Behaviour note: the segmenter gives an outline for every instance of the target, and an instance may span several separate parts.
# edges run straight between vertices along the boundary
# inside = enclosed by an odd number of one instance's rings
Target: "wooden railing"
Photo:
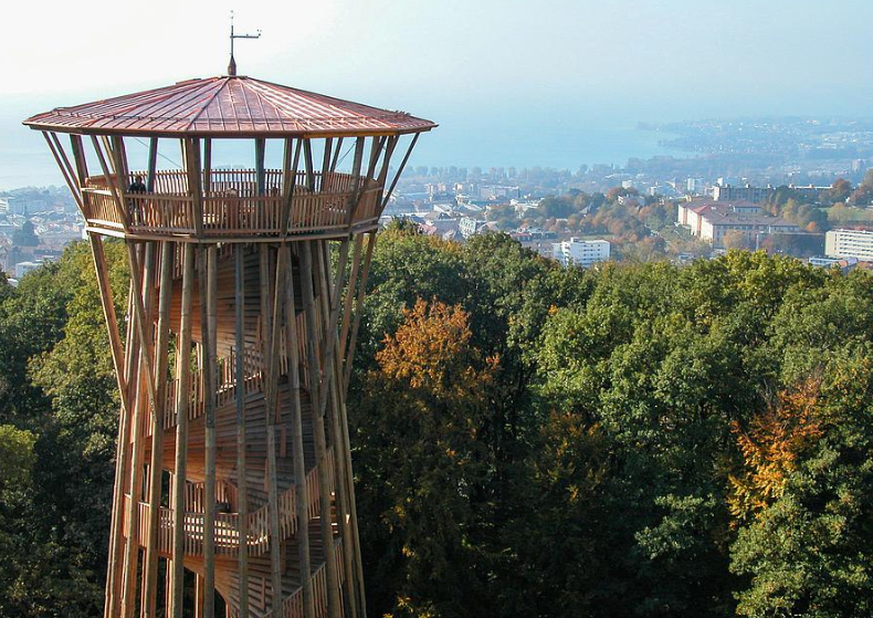
[[[258,195],[256,171],[250,170],[213,170],[203,184],[202,212],[198,223],[194,199],[188,189],[187,177],[182,171],[161,171],[156,173],[154,191],[149,193],[131,193],[127,190],[136,175],[145,176],[144,172],[133,172],[127,180],[122,179],[124,205],[131,233],[166,235],[192,235],[197,233],[199,223],[205,238],[275,235],[283,233],[284,188],[281,170],[265,170],[265,191]],[[357,178],[351,174],[329,173],[325,175],[300,172],[296,178],[287,229],[290,234],[300,233],[340,231],[378,219],[382,188],[373,179]],[[104,175],[87,178],[85,191],[88,195],[84,214],[89,225],[119,230],[124,228],[125,215],[119,207],[108,179]]]
[[[262,556],[269,550],[270,544],[269,526],[270,508],[268,504],[247,515],[246,547],[250,556]],[[214,526],[215,552],[219,555],[237,555],[239,550],[240,518],[239,513],[217,513]],[[184,520],[184,552],[186,556],[199,556],[203,554],[203,547],[205,516],[202,500],[189,505],[200,509],[195,511],[186,508]],[[281,542],[297,533],[296,501],[297,485],[294,484],[279,496],[278,503]],[[174,524],[174,510],[161,506],[159,522],[157,547],[159,552],[165,555],[171,555]],[[306,480],[309,519],[317,519],[320,515],[320,492],[317,476],[319,467],[315,466],[307,473]],[[140,545],[145,546],[148,542],[149,531],[148,527],[150,504],[141,500],[138,504],[138,537]],[[327,455],[329,486],[331,493],[335,492],[333,448],[329,448]],[[130,496],[125,494],[123,535],[128,537],[130,527],[127,515]],[[189,499],[196,494],[202,484],[187,484],[186,495]],[[231,484],[217,481],[216,488]]]
[[[120,230],[124,227],[124,217],[112,192],[106,186],[105,181],[97,186],[87,186],[83,188],[85,210],[84,215],[89,224]]]
[[[315,618],[328,618],[328,595],[326,575],[326,562],[322,562],[312,576],[312,592]],[[281,611],[278,615],[273,611],[267,613],[263,618],[304,618],[303,599],[303,591],[301,586],[282,601]],[[344,552],[341,539],[336,539],[334,546],[335,550],[334,554],[338,577],[340,585],[345,582],[344,561]]]
[[[215,398],[215,407],[221,407],[236,400],[236,367],[240,357],[232,350],[230,356],[217,358],[217,386]],[[248,395],[262,390],[264,371],[261,353],[257,346],[247,346],[244,350],[242,361],[244,376],[244,393]],[[195,369],[190,376],[191,391],[188,407],[188,419],[193,420],[201,417],[205,414],[206,402],[205,381],[202,367]],[[176,398],[179,380],[175,378],[167,381],[165,402],[162,425],[165,430],[175,427],[177,422]],[[144,428],[146,437],[151,435],[152,422],[148,420]],[[288,370],[284,363],[280,368],[280,373]]]

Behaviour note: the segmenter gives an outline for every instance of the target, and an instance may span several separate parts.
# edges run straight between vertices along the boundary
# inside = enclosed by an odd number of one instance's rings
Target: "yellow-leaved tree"
[[[817,412],[820,385],[817,380],[808,379],[795,388],[780,391],[772,405],[752,419],[748,429],[744,429],[734,420],[732,428],[743,457],[743,465],[740,473],[729,475],[730,489],[729,504],[732,515],[736,518],[735,525],[758,513],[783,495],[788,475],[795,470],[799,456],[822,435],[822,427]]]
[[[368,491],[361,495],[362,511],[380,513],[379,521],[361,521],[363,544],[371,570],[381,575],[368,592],[375,605],[392,608],[387,616],[424,616],[457,615],[482,601],[475,568],[478,527],[483,509],[489,508],[486,487],[493,463],[481,434],[492,408],[489,404],[498,360],[486,358],[471,343],[470,316],[460,307],[420,299],[404,313],[404,321],[394,334],[386,336],[377,357],[378,368],[369,372],[365,382],[366,395],[357,413],[355,442],[360,446],[355,467]]]

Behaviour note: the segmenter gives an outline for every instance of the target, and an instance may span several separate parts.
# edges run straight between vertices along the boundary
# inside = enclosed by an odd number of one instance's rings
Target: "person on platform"
[[[147,192],[147,188],[143,181],[143,177],[140,175],[136,175],[133,182],[130,185],[128,189],[128,193],[133,194],[144,194]],[[131,207],[131,212],[134,224],[141,224],[142,220],[142,207],[140,199],[133,199]]]
[[[147,190],[146,186],[143,181],[143,177],[140,175],[136,175],[128,190],[129,193],[144,194]]]

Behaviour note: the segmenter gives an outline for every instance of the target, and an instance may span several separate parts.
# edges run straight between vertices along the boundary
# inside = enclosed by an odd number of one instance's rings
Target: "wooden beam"
[[[202,583],[203,593],[203,618],[214,618],[215,578],[215,529],[216,507],[215,487],[216,481],[216,444],[215,415],[216,369],[217,297],[217,247],[213,244],[199,247],[199,295],[202,357],[201,366],[201,377],[203,381],[205,456],[203,551],[204,571]]]
[[[349,523],[349,515],[348,484],[346,460],[350,460],[350,455],[346,450],[340,426],[339,396],[337,389],[336,354],[338,344],[337,325],[339,294],[345,274],[345,261],[342,256],[338,267],[336,298],[332,298],[330,291],[332,284],[329,266],[329,250],[326,242],[317,243],[316,280],[320,289],[319,299],[321,324],[326,348],[324,372],[327,377],[325,381],[325,395],[322,402],[323,408],[330,401],[329,412],[331,442],[334,448],[335,488],[338,525],[342,536],[344,569],[347,576],[347,584],[344,588],[348,601],[346,605],[350,611],[350,618],[357,618],[358,604],[356,600],[356,574],[353,569],[354,551],[353,541]],[[341,252],[347,256],[349,242],[344,242]]]
[[[413,138],[408,149],[403,158],[396,174],[388,190],[383,193],[383,201],[380,210],[384,210],[403,171],[416,144],[419,137],[420,133],[416,133]]]
[[[154,192],[156,177],[158,149],[158,137],[152,137],[149,141],[149,147],[147,165],[146,189],[149,193]]]
[[[353,259],[349,282],[346,294],[342,326],[340,332],[340,356],[341,362],[345,363],[345,354],[350,325],[351,311],[356,293],[356,287],[359,271],[361,259],[361,253],[363,241],[363,234],[354,234],[354,246]]]
[[[129,406],[124,375],[122,343],[120,337],[114,301],[112,294],[107,264],[102,240],[99,235],[90,232],[89,236],[103,311],[108,333],[111,352],[123,413],[127,413]]]
[[[52,153],[66,183],[79,209],[84,212],[83,200],[79,188],[78,184],[74,181],[75,175],[67,157],[55,133],[50,133],[46,131],[41,131]]]
[[[339,585],[332,531],[328,463],[324,419],[318,412],[320,408],[321,386],[320,365],[317,347],[318,336],[317,321],[317,313],[314,296],[313,249],[309,240],[302,244],[300,259],[304,309],[307,334],[307,362],[310,374],[310,399],[312,404],[314,424],[314,436],[320,493],[320,518],[319,525],[326,564],[325,564],[328,599],[328,618],[340,618],[343,612],[339,595]]]
[[[193,214],[196,236],[200,239],[204,237],[203,204],[202,190],[200,182],[201,178],[201,173],[199,139],[187,137],[181,140],[188,184],[188,190],[193,202]]]
[[[322,166],[321,170],[322,180],[321,192],[325,191],[326,180],[330,170],[331,155],[333,142],[333,138],[328,137],[324,141],[324,146]]]
[[[386,181],[391,158],[400,139],[396,136],[390,136],[388,140],[385,151],[382,165],[376,181],[377,186],[384,190],[385,181]]]
[[[311,564],[309,530],[309,496],[304,454],[303,427],[300,392],[300,363],[298,345],[300,338],[297,327],[297,313],[295,305],[295,285],[290,245],[284,244],[281,249],[286,255],[286,351],[289,356],[288,378],[290,383],[291,405],[292,456],[296,487],[296,510],[298,545],[298,556],[303,598],[303,618],[314,618],[315,614],[311,576]]]
[[[157,608],[158,557],[158,539],[160,527],[160,515],[162,491],[162,467],[164,420],[167,395],[166,391],[169,356],[170,322],[170,309],[173,287],[172,283],[174,250],[171,242],[164,242],[161,246],[157,336],[155,355],[155,380],[157,384],[157,406],[152,413],[150,476],[148,487],[149,514],[148,535],[144,565],[142,599],[141,605],[143,618],[156,618]]]
[[[139,292],[134,295],[133,309],[134,324],[141,342],[140,352],[147,367],[152,367],[150,328],[147,322],[143,301],[146,290],[140,277],[140,268],[133,243],[126,243],[131,279],[135,290]],[[157,408],[157,397],[154,376],[149,371],[144,373],[146,389],[148,396],[148,402],[153,410]],[[146,243],[147,252],[153,250],[153,243]]]
[[[147,243],[142,261],[130,258],[131,278],[134,285],[134,319],[140,341],[139,375],[146,379],[140,379],[139,395],[134,399],[131,433],[132,450],[128,489],[129,497],[126,518],[128,529],[125,548],[121,616],[125,618],[133,618],[135,610],[140,539],[139,534],[139,503],[142,497],[142,486],[144,459],[143,427],[150,411],[156,410],[154,392],[150,390],[148,398],[143,391],[153,389],[152,368],[150,352],[151,342],[151,328],[146,331],[144,324],[151,321],[149,314],[142,310],[143,305],[152,310],[154,302],[154,243]],[[136,249],[128,243],[128,256],[134,256]],[[142,388],[143,382],[147,388]]]
[[[292,212],[296,182],[297,171],[299,163],[301,147],[301,141],[297,140],[296,147],[292,159],[291,154],[293,140],[289,138],[285,140],[285,145],[283,163],[283,169],[284,181],[283,186],[284,192],[282,210],[280,218],[281,225],[280,228],[282,238],[286,238],[289,232],[289,225],[291,212]]]
[[[344,139],[343,137],[339,137],[338,139],[330,166],[331,173],[335,172],[341,152],[342,146]]]
[[[238,597],[239,609],[238,618],[248,618],[248,517],[246,415],[245,410],[245,341],[244,337],[245,315],[244,274],[244,245],[236,245],[233,250],[235,263],[235,343],[236,357],[235,362],[237,441],[237,470],[239,503],[238,507],[239,519],[238,576],[239,588]]]
[[[330,304],[328,322],[323,332],[322,347],[322,353],[325,354],[323,372],[325,383],[324,389],[330,389],[333,382],[333,372],[328,369],[333,364],[338,336],[337,329],[339,298],[345,279],[345,270],[349,248],[349,241],[342,241],[337,271],[337,281],[333,296],[331,298],[330,286],[326,284],[328,276],[326,262],[322,267],[320,263],[326,259],[321,251],[322,243],[312,243],[318,250],[316,257],[316,274],[318,283],[323,287],[322,293],[324,297],[323,302]],[[327,397],[322,397],[320,412],[324,416],[327,406]],[[322,240],[324,244],[326,249],[326,242]]]
[[[308,137],[303,140],[304,162],[307,188],[312,194],[315,190],[315,182],[311,141]]]
[[[121,413],[116,454],[115,480],[113,491],[113,502],[110,532],[105,608],[104,616],[116,616],[120,600],[121,578],[120,571],[123,566],[123,529],[124,479],[128,461],[130,444],[129,435],[132,411],[129,405],[123,405]],[[133,370],[138,354],[138,342],[132,322],[129,318],[126,330],[123,371],[119,375],[119,385],[123,390],[121,394],[122,402],[129,402],[136,382]],[[127,316],[132,315],[133,293],[133,284],[129,283]]]
[[[203,194],[207,196],[211,195],[212,191],[212,139],[207,137],[203,139],[204,149],[202,177],[201,185]]]
[[[186,480],[188,425],[191,335],[192,331],[192,309],[194,270],[193,265],[193,245],[185,244],[183,251],[183,268],[180,328],[176,355],[177,359],[176,377],[177,381],[176,402],[176,444],[173,491],[173,543],[172,566],[172,618],[183,618],[185,534]]]
[[[355,153],[351,173],[354,178],[354,182],[352,192],[347,205],[347,226],[351,227],[353,220],[353,215],[362,194],[361,189],[361,173],[365,143],[365,137],[357,137],[355,144]]]
[[[130,224],[128,214],[123,205],[121,194],[122,189],[119,188],[119,180],[110,170],[103,152],[102,147],[96,136],[92,135],[92,141],[95,152],[97,156],[98,162],[109,185],[117,208],[120,216],[123,229],[125,234],[130,234]]]
[[[356,589],[361,616],[367,615],[363,568],[357,517],[357,513],[348,422],[345,404],[346,391],[342,388],[335,388],[337,422],[336,439],[343,445],[344,457],[340,460],[345,464],[346,497],[347,513],[350,515],[346,555],[354,559],[354,568],[347,566],[347,572],[353,575],[350,585],[353,597]],[[335,385],[343,384],[342,376],[343,354],[348,329],[349,317],[360,259],[362,240],[362,234],[355,238],[355,254],[345,302],[345,312],[340,340],[336,342],[336,355],[331,369],[334,373]],[[334,301],[338,306],[339,300],[338,294]],[[324,261],[327,263],[327,254]]]
[[[265,155],[266,143],[264,138],[257,138],[254,140],[255,146],[255,164],[257,191],[258,195],[262,196],[266,194],[265,161]]]
[[[112,165],[115,171],[116,182],[119,198],[124,216],[129,227],[132,222],[132,213],[126,197],[126,193],[129,182],[129,174],[125,147],[123,137],[119,136],[114,136],[111,138],[112,148],[110,149]]]
[[[354,321],[344,370],[344,376],[343,391],[347,393],[351,377],[356,341],[361,317],[363,310],[363,304],[371,260],[376,238],[376,233],[372,231],[369,235],[369,240],[357,297]]]
[[[275,615],[280,615],[282,604],[282,580],[281,547],[279,521],[278,487],[276,453],[277,378],[278,356],[277,308],[282,299],[275,287],[271,284],[270,271],[270,254],[268,246],[262,245],[259,249],[260,283],[264,357],[267,363],[265,395],[266,401],[266,451],[268,507],[270,535],[270,549],[272,608]],[[277,259],[275,280],[279,281],[281,265]]]

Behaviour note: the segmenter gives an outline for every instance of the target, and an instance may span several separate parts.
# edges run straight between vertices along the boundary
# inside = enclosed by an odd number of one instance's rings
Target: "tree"
[[[871,433],[872,358],[869,343],[864,347],[847,346],[829,362],[823,376],[816,432],[822,433],[810,447],[796,452],[795,458],[779,483],[780,489],[750,523],[741,529],[732,548],[732,572],[744,577],[745,585],[738,592],[738,614],[749,616],[776,615],[801,615],[819,618],[868,616],[873,609],[873,542],[869,523],[873,510],[873,467],[870,463]]]
[[[723,235],[722,242],[723,246],[727,249],[749,249],[753,248],[753,244],[746,234],[741,231],[735,230],[730,230]]]
[[[818,385],[809,379],[792,392],[784,390],[777,395],[777,399],[764,414],[754,416],[749,429],[744,429],[736,419],[732,424],[732,428],[737,437],[737,442],[744,459],[744,470],[739,474],[730,476],[732,491],[729,501],[732,515],[743,521],[771,504],[774,500],[783,497],[788,476],[796,470],[798,457],[822,435],[821,425],[816,413],[818,394]]]
[[[486,359],[472,345],[468,314],[458,306],[420,300],[404,313],[403,323],[394,335],[387,336],[377,356],[378,367],[368,373],[366,395],[357,418],[356,431],[361,451],[357,467],[369,491],[361,495],[361,511],[371,515],[361,521],[364,548],[382,548],[381,552],[366,557],[377,580],[370,593],[377,615],[480,616],[489,605],[481,593],[485,583],[475,571],[478,529],[487,519],[487,504],[480,499],[490,466],[479,435],[489,412],[489,394],[498,368],[498,359]]]
[[[572,214],[577,211],[573,198],[569,197],[561,197],[549,196],[541,200],[537,208],[543,216],[547,218],[556,218],[560,219],[569,217]]]
[[[0,347],[0,380],[9,386],[0,400],[0,422],[12,423],[34,436],[32,466],[27,470],[30,484],[8,503],[0,536],[6,541],[1,559],[4,572],[0,577],[0,615],[29,617],[46,616],[84,617],[96,615],[102,606],[112,473],[112,448],[116,431],[117,403],[105,328],[88,244],[72,243],[57,264],[47,264],[23,277],[18,288],[0,304],[0,337],[6,339]],[[127,275],[122,244],[109,242],[105,246],[117,303],[127,291]]]
[[[852,192],[852,184],[847,180],[839,177],[832,185],[829,191],[829,199],[833,202],[845,202]]]

